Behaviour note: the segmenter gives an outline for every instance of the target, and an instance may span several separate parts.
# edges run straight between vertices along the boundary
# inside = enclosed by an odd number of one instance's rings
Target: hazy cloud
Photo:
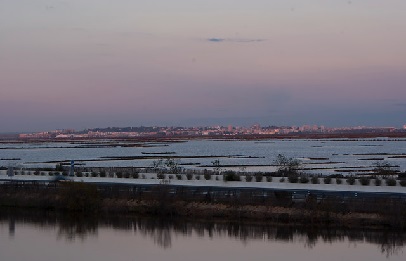
[[[266,39],[258,39],[240,38],[208,38],[207,41],[212,42],[230,42],[243,43],[260,42],[266,41]]]

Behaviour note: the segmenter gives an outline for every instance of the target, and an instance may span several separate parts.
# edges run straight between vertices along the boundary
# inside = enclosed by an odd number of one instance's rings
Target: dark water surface
[[[0,208],[0,260],[8,261],[95,260],[167,260],[171,261],[198,260],[332,260],[405,260],[406,256],[405,246],[406,234],[392,231],[358,230],[315,228],[307,228],[283,225],[248,224],[207,221],[196,221],[180,219],[166,219],[139,217],[118,217],[70,216],[55,212],[18,211]]]

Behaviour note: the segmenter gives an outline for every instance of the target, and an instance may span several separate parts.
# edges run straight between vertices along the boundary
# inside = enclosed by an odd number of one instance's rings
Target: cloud
[[[222,42],[230,42],[243,43],[260,42],[266,41],[266,39],[259,39],[241,38],[208,38],[207,41],[212,42],[217,42],[215,43]]]

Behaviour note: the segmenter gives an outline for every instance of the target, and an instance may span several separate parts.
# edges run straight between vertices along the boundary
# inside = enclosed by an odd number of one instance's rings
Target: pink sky
[[[406,101],[406,15],[406,2],[399,0],[362,0],[350,1],[316,0],[255,1],[231,0],[188,1],[184,0],[164,1],[137,1],[77,0],[73,1],[29,0],[0,0],[0,108],[1,132],[64,128],[85,128],[111,126],[220,124],[247,125],[259,122],[264,125],[300,124],[349,125],[375,125],[398,126],[405,124]]]

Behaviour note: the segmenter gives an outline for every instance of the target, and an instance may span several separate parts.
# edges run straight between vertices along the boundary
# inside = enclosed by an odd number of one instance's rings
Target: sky
[[[344,126],[403,126],[406,122],[406,0],[206,0],[65,0],[0,0],[0,132],[16,132],[71,128],[79,130],[93,127],[153,125],[166,126],[234,125],[247,126],[257,123],[264,125],[292,125],[315,124],[333,127]]]

